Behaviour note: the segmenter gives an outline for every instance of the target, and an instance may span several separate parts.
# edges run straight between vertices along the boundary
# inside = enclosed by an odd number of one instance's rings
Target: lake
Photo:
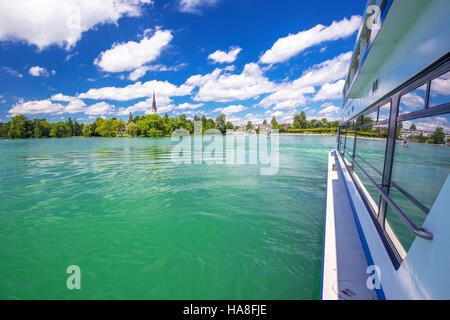
[[[336,137],[281,136],[279,147],[279,169],[276,175],[260,175],[260,164],[181,164],[172,162],[172,151],[175,145],[170,138],[82,138],[0,141],[0,275],[0,299],[318,299],[320,295],[324,222],[326,199],[327,153],[335,147]],[[71,265],[78,265],[81,271],[81,290],[68,290],[66,269]],[[367,142],[378,146],[375,153],[384,152],[382,142]]]

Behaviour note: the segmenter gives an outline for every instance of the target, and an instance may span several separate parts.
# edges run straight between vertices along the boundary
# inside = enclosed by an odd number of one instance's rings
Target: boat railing
[[[411,231],[416,235],[424,239],[431,240],[433,239],[433,234],[425,229],[417,226],[394,201],[381,187],[360,164],[353,156],[346,152],[347,155],[352,161],[368,179],[370,182],[376,189],[380,195],[391,207],[401,220],[408,228]],[[391,185],[396,186],[397,189],[404,194],[406,193],[408,195],[404,195],[410,200],[417,205],[419,203],[418,207],[422,209],[428,210],[426,213],[430,211],[411,195],[402,188],[398,189],[399,186],[391,181]],[[380,173],[378,169],[370,165],[371,168]],[[367,164],[368,163],[360,157],[359,158]]]

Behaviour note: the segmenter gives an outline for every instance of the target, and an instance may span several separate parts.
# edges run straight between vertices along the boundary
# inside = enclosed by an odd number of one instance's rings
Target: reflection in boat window
[[[449,100],[450,94],[450,72],[448,72],[443,75],[431,81],[430,97],[429,104],[429,108],[439,105],[450,102]]]
[[[415,111],[417,111],[425,108],[426,93],[426,89],[427,85],[425,84],[420,87],[402,96],[400,100],[399,110],[399,114],[403,114],[408,113]]]

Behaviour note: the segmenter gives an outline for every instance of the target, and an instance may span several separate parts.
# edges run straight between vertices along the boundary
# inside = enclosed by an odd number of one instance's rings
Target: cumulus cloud
[[[19,100],[19,102],[12,107],[8,112],[11,114],[23,114],[28,115],[43,114],[47,114],[52,113],[50,114],[60,113],[64,110],[64,106],[58,103],[54,103],[49,100],[40,100],[24,102],[23,100]]]
[[[236,113],[238,113],[247,109],[248,108],[242,105],[230,105],[230,106],[223,108],[216,108],[216,109],[212,111],[212,113],[219,112],[220,112],[226,115],[230,115]]]
[[[68,103],[64,108],[63,113],[71,113],[69,114],[84,112],[86,106],[85,102],[75,97],[67,96],[60,93],[53,95],[51,98],[52,101],[57,101],[68,102]]]
[[[318,115],[330,119],[335,119],[341,110],[342,109],[338,107],[333,105],[327,105],[327,106],[319,111],[318,110]]]
[[[37,1],[21,0],[16,0],[12,1],[0,1],[0,40],[11,40],[24,41],[37,46],[41,49],[54,44],[62,47],[69,48],[73,47],[81,37],[82,33],[92,28],[98,24],[116,24],[121,17],[126,16],[133,17],[140,16],[142,11],[142,6],[146,4],[152,4],[154,0],[67,0],[63,1],[57,0],[41,0]]]
[[[148,71],[177,71],[186,66],[186,63],[182,63],[174,66],[167,66],[159,64],[154,65],[144,66],[141,67],[136,69],[130,73],[128,79],[132,81],[135,81],[139,79],[145,75]]]
[[[197,109],[205,105],[202,103],[196,104],[186,103],[188,102],[184,103],[183,103],[175,107],[175,109],[186,110],[186,109],[193,110]]]
[[[315,87],[324,85],[342,79],[347,74],[352,52],[346,52],[334,58],[313,66],[304,72],[301,77],[293,81],[279,84],[274,92],[266,96],[258,103],[261,107],[268,108],[274,105],[276,110],[280,110],[293,109],[297,107],[305,105],[307,101],[307,95],[316,93]],[[327,89],[331,89],[335,90],[341,83],[335,84],[329,85],[322,90],[316,99],[318,101],[327,95]]]
[[[270,64],[284,62],[308,48],[322,43],[328,41],[336,40],[348,37],[358,30],[362,23],[362,16],[353,16],[349,19],[345,18],[340,21],[335,21],[329,26],[318,25],[308,30],[286,36],[277,40],[272,47],[261,56],[260,61],[261,63]]]
[[[22,99],[16,104],[8,111],[11,114],[23,114],[27,115],[44,114],[67,114],[80,113],[85,112],[86,104],[81,100],[77,98],[64,95],[59,93],[59,94],[54,95],[49,99],[24,102]],[[53,102],[57,101],[58,103]],[[66,104],[60,103],[62,102]]]
[[[95,89],[91,89],[84,93],[79,94],[78,98],[82,99],[105,100],[125,101],[147,97],[151,97],[154,91],[159,102],[163,98],[167,98],[173,96],[182,96],[189,95],[193,87],[185,85],[177,86],[172,84],[167,81],[163,81],[151,80],[143,83],[139,82],[123,87],[106,87]]]
[[[100,116],[103,115],[115,113],[114,112],[115,107],[105,102],[98,102],[100,103],[93,104],[86,108],[85,113],[85,114],[90,115]]]
[[[448,115],[442,115],[444,116],[439,116],[428,118],[424,118],[419,120],[415,120],[410,122],[405,121],[404,124],[407,124],[406,127],[409,127],[413,122],[416,126],[417,130],[425,131],[429,132],[433,132],[435,131],[437,127],[441,127],[445,130],[443,131],[447,134],[450,134],[450,121],[449,123],[450,116]]]
[[[345,80],[339,80],[333,83],[327,83],[323,85],[315,96],[314,95],[313,101],[334,100],[343,98],[342,97],[342,92],[345,82]]]
[[[201,8],[207,6],[213,6],[220,0],[179,0],[179,9],[181,12],[185,12],[199,14],[201,13]]]
[[[46,69],[42,67],[36,66],[34,66],[30,68],[29,71],[30,74],[35,77],[44,76],[48,76],[48,73]]]
[[[101,53],[99,57],[95,59],[94,64],[96,65],[104,71],[111,72],[119,72],[135,70],[146,64],[156,60],[159,56],[164,48],[169,44],[173,37],[170,30],[161,30],[157,29],[151,37],[148,36],[149,30],[146,31],[142,40],[138,42],[132,41],[122,43],[114,44],[112,48]],[[142,70],[137,72],[137,76],[144,71]]]
[[[211,73],[204,75],[196,75],[192,76],[186,81],[186,85],[194,87],[198,87],[198,91],[194,97],[194,101],[205,101],[228,102],[253,98],[257,98],[262,94],[270,92],[275,89],[275,85],[264,76],[262,71],[258,64],[254,63],[247,63],[241,74],[232,74],[223,69],[217,68]]]
[[[212,60],[214,64],[215,63],[231,63],[235,61],[238,55],[242,49],[239,47],[231,47],[229,51],[227,52],[223,52],[225,51],[218,50],[208,56],[208,59]]]

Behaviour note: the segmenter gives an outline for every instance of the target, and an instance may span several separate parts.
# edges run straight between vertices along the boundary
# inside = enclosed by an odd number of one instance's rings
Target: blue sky
[[[11,116],[18,114],[58,121],[71,117],[88,123],[99,116],[128,118],[128,112],[138,115],[151,111],[151,96],[154,89],[160,114],[179,115],[183,113],[192,118],[195,114],[215,117],[222,112],[236,125],[248,122],[259,123],[275,115],[280,123],[291,123],[294,115],[305,109],[308,118],[336,118],[341,104],[340,96],[366,1],[340,1],[258,0],[49,0],[32,1],[18,0],[0,4],[0,121],[9,121]]]

